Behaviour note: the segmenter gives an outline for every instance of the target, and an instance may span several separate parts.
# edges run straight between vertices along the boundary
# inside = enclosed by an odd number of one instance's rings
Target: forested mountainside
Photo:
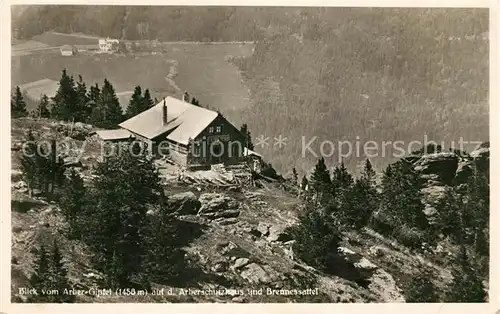
[[[273,13],[261,8],[210,7],[184,7],[152,6],[146,7],[136,6],[32,6],[27,9],[23,10],[13,22],[13,27],[18,28],[22,37],[28,38],[46,31],[55,31],[67,33],[77,32],[93,35],[135,40],[144,39],[166,41],[235,41],[254,40],[257,36],[259,23],[254,19],[258,18],[264,21],[263,15],[270,19]]]
[[[382,183],[378,184],[369,160],[365,162],[361,176],[353,177],[342,164],[331,173],[320,158],[311,176],[300,181],[295,177],[287,180],[269,172],[253,175],[245,164],[214,168],[206,171],[185,171],[179,176],[179,166],[164,160],[152,160],[144,155],[131,154],[128,149],[104,158],[90,125],[24,117],[12,120],[12,283],[12,302],[268,302],[483,302],[487,300],[489,255],[489,145],[485,142],[481,148],[470,153],[442,151],[440,147],[433,147],[432,153],[417,152],[388,166],[384,171]],[[23,287],[61,291],[57,294],[26,295],[20,292]],[[65,144],[59,152],[33,149],[46,141]],[[63,294],[64,290],[90,292],[77,295]],[[23,144],[27,144],[29,154],[23,155]]]
[[[306,163],[296,161],[301,154],[301,137],[305,135],[306,143],[315,136],[319,137],[312,146],[317,152],[321,141],[350,141],[354,146],[358,137],[361,145],[370,140],[376,141],[380,147],[383,141],[403,141],[406,145],[412,140],[423,141],[424,135],[449,147],[452,140],[488,141],[488,58],[488,16],[486,11],[441,10],[431,9],[346,9],[337,11],[325,10],[313,17],[309,15],[298,30],[281,28],[271,36],[257,43],[252,57],[237,61],[251,93],[254,105],[247,113],[249,127],[267,135],[285,134],[290,140],[279,156],[264,152],[280,170],[293,164],[307,172],[313,164],[315,156],[308,154]],[[392,159],[392,153],[388,150],[385,155],[372,160],[377,168]],[[339,163],[336,151],[334,156],[326,159],[328,164]]]

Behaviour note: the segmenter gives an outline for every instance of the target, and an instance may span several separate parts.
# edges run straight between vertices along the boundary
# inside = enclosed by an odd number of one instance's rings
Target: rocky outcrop
[[[286,230],[286,227],[281,225],[272,225],[269,229],[269,235],[267,238],[269,242],[286,242],[294,239],[292,237]]]
[[[355,281],[362,282],[367,282],[367,289],[374,293],[378,298],[384,302],[404,302],[405,300],[401,290],[397,285],[392,275],[387,272],[361,255],[345,247],[339,247],[338,252],[345,262],[352,266],[357,271],[359,278]]]
[[[257,284],[262,283],[270,283],[278,279],[278,272],[268,265],[260,265],[256,263],[250,263],[243,268],[240,274],[240,276],[246,280],[251,283]]]
[[[234,199],[222,193],[205,193],[200,195],[199,200],[201,206],[197,214],[210,219],[227,218],[231,218],[238,217],[240,212],[238,202]]]
[[[197,214],[201,206],[201,202],[197,199],[195,194],[192,192],[183,192],[170,196],[167,201],[169,208],[175,212],[180,215],[186,215]]]
[[[458,167],[459,160],[459,156],[452,152],[441,152],[432,154],[424,155],[414,163],[414,168],[420,175],[424,182],[431,180],[432,181],[440,182],[446,184],[451,184],[455,176],[456,171]]]
[[[443,152],[424,155],[414,160],[414,169],[419,174],[423,186],[422,191],[422,200],[425,206],[425,213],[429,219],[429,222],[433,222],[438,213],[437,206],[440,201],[444,198],[451,186],[466,183],[473,174],[475,170],[484,171],[489,167],[489,147],[482,147],[473,151],[468,155],[455,152]]]

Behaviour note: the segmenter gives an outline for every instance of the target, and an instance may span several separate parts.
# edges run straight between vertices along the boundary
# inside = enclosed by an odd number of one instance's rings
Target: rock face
[[[196,214],[200,208],[202,203],[198,200],[193,192],[183,192],[185,193],[180,193],[169,197],[167,202],[170,208],[171,208],[177,213],[181,215],[185,215]]]
[[[459,160],[459,156],[452,152],[442,152],[422,156],[419,160],[415,162],[414,167],[415,171],[419,172],[422,179],[428,181],[426,180],[431,180],[441,182],[446,184],[450,184],[454,178],[456,171],[458,167]]]
[[[269,228],[269,236],[267,237],[268,241],[273,242],[285,242],[289,241],[293,239],[291,235],[287,233],[284,226],[274,225]]]
[[[220,193],[205,193],[199,196],[199,201],[201,206],[197,214],[206,217],[210,219],[225,218],[229,218],[238,217],[240,212],[238,202],[232,198],[224,194]]]
[[[267,283],[271,282],[271,278],[264,268],[263,268],[259,265],[255,263],[251,263],[246,266],[240,274],[241,278],[242,277],[251,283]]]
[[[414,170],[418,172],[423,184],[422,193],[422,200],[425,206],[424,211],[432,224],[438,213],[436,205],[445,197],[447,191],[454,185],[459,185],[465,183],[473,174],[476,169],[482,171],[486,170],[489,166],[489,147],[481,147],[467,155],[460,155],[454,152],[443,152],[424,155],[414,159]]]
[[[345,262],[353,266],[356,271],[361,278],[358,278],[358,281],[363,281],[368,283],[367,288],[373,293],[377,295],[377,297],[385,302],[404,302],[405,300],[401,290],[397,285],[393,277],[380,267],[359,254],[345,247],[339,247],[338,252]]]

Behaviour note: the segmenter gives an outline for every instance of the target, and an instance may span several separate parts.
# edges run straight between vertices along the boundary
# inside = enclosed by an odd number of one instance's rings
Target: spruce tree
[[[88,123],[99,126],[104,116],[101,99],[101,92],[98,84],[97,83],[89,88],[88,96],[89,102],[88,102],[90,114],[88,121]]]
[[[51,115],[54,118],[62,120],[70,120],[76,117],[77,109],[77,102],[78,100],[76,92],[75,83],[73,77],[68,75],[65,68],[63,69],[60,81],[59,82],[59,87],[56,94],[53,98],[53,103]]]
[[[244,141],[245,141],[244,145],[247,149],[252,150],[254,149],[254,146],[252,142],[252,139],[250,129],[249,131],[248,126],[245,122],[240,128],[240,132],[244,137]]]
[[[411,228],[415,227],[423,230],[428,227],[427,217],[423,211],[424,206],[421,200],[421,185],[418,174],[414,170],[410,162],[403,159],[386,168],[382,182],[381,209],[385,216],[391,219],[394,227],[405,225]]]
[[[152,107],[157,103],[159,103],[156,101],[155,103],[152,98],[149,89],[146,89],[144,93],[143,99],[143,103],[144,103],[143,107],[146,110]]]
[[[374,187],[375,185],[375,178],[376,174],[371,163],[369,159],[366,159],[363,169],[361,173],[361,179],[369,183],[370,185]]]
[[[371,167],[371,163],[367,160],[359,178],[349,187],[349,183],[352,178],[347,172],[346,167],[341,167],[338,173],[335,175],[333,181],[336,178],[347,178],[347,180],[338,179],[338,186],[341,186],[342,182],[347,182],[347,186],[343,188],[341,193],[337,192],[336,195],[337,197],[340,214],[342,220],[345,225],[357,229],[366,226],[370,220],[372,213],[378,209],[379,201],[379,196],[375,186],[375,173]]]
[[[335,268],[338,261],[337,249],[340,243],[342,235],[330,215],[321,210],[310,207],[299,217],[299,223],[291,229],[292,234],[296,242],[293,245],[293,252],[302,260],[309,265],[331,273],[335,271]]]
[[[294,184],[297,184],[298,182],[298,174],[296,169],[294,167],[292,170],[292,180]]]
[[[461,246],[460,251],[456,259],[456,266],[452,271],[453,281],[446,294],[446,302],[452,302],[457,303],[464,302],[468,303],[481,302],[486,302],[487,296],[482,281],[478,276],[476,270],[471,266],[468,255],[464,246]]]
[[[93,204],[86,206],[85,217],[84,241],[96,251],[96,263],[101,266],[110,287],[126,287],[130,285],[131,277],[139,272],[141,267],[141,258],[144,254],[143,238],[141,233],[144,228],[148,206],[152,204],[158,204],[162,191],[160,185],[160,181],[157,171],[151,161],[144,156],[134,156],[126,149],[123,154],[108,157],[96,167],[92,195]]]
[[[345,190],[341,196],[341,200],[338,205],[339,207],[339,212],[338,214],[344,226],[349,228],[360,229],[367,225],[373,213],[378,208],[378,193],[365,179],[358,179],[351,188]]]
[[[125,115],[127,119],[132,117],[140,113],[148,108],[142,96],[142,91],[140,86],[136,86],[127,107]]]
[[[35,257],[34,264],[34,270],[33,274],[29,277],[29,283],[30,287],[36,289],[36,294],[33,294],[28,297],[28,303],[45,303],[50,302],[50,296],[41,292],[48,287],[50,288],[51,284],[49,257],[47,252],[43,244],[38,250],[34,250]]]
[[[31,196],[33,189],[38,188],[41,180],[41,168],[43,164],[42,157],[38,148],[38,143],[35,138],[31,129],[29,129],[25,140],[23,143],[23,153],[20,158],[20,162],[22,174],[24,180],[28,186],[28,190]]]
[[[79,226],[76,221],[79,216],[83,216],[83,206],[85,205],[86,189],[82,177],[72,168],[69,173],[68,179],[63,191],[60,201],[59,201],[62,212],[68,221],[70,226],[72,235],[78,237],[80,233],[79,230]]]
[[[57,154],[56,142],[54,138],[50,143],[51,143],[50,149],[44,146],[40,147],[42,152],[42,156],[45,156],[40,160],[39,169],[42,189],[47,197],[52,198],[55,194],[56,188],[62,187],[65,179],[64,174],[65,169],[63,160]]]
[[[439,297],[437,293],[436,288],[431,279],[435,276],[430,271],[426,270],[421,270],[407,285],[405,291],[405,296],[406,302],[411,303],[434,303],[439,302]],[[421,267],[425,267],[423,264]]]
[[[77,101],[76,99],[75,117],[75,121],[85,122],[89,121],[90,115],[91,115],[92,107],[90,103],[89,104],[90,99],[88,95],[87,88],[85,83],[81,75],[78,76],[78,81],[76,84],[76,93]]]
[[[59,292],[59,294],[51,296],[51,303],[71,303],[75,302],[75,297],[76,296],[64,293],[64,291],[71,288],[70,284],[67,277],[67,271],[63,263],[63,258],[56,240],[54,240],[51,255],[51,261],[49,269],[49,273],[51,278],[50,282],[51,282],[52,289],[57,289]]]
[[[16,86],[15,91],[11,98],[11,114],[13,118],[15,118],[24,117],[28,115],[28,112],[26,107],[26,103],[19,87],[20,86]]]
[[[87,96],[89,100],[96,104],[100,101],[101,96],[101,92],[98,84],[96,83],[95,85],[90,87],[89,91]]]
[[[333,191],[335,195],[339,195],[345,192],[346,194],[352,185],[354,181],[352,175],[350,174],[345,166],[344,162],[343,161],[334,169],[331,181],[332,181]]]
[[[309,187],[316,193],[317,197],[317,201],[320,202],[329,201],[330,199],[332,188],[332,184],[329,171],[326,166],[324,158],[320,158],[316,164],[314,169],[310,177],[309,183]]]
[[[100,102],[101,100],[100,106],[103,110],[103,115],[101,123],[102,127],[109,128],[115,128],[123,119],[123,114],[117,97],[113,85],[105,78],[104,83],[102,88]]]
[[[147,248],[142,261],[141,268],[147,275],[148,282],[171,283],[182,282],[187,269],[187,262],[185,258],[185,252],[182,248],[183,239],[181,237],[181,231],[173,216],[169,214],[169,210],[161,209],[157,214],[149,216],[145,227],[143,245]]]
[[[44,94],[41,98],[37,111],[40,118],[50,118],[49,102],[49,98]]]

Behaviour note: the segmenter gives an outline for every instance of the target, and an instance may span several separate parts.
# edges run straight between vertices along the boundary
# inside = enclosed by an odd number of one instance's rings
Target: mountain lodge
[[[236,163],[244,156],[256,154],[244,148],[245,137],[241,134],[239,130],[228,121],[218,112],[191,104],[187,99],[180,100],[172,97],[167,97],[151,108],[119,124],[120,130],[100,130],[95,132],[103,141],[116,142],[134,140],[138,140],[155,156],[167,156],[176,163],[185,166],[203,166],[221,163]]]

